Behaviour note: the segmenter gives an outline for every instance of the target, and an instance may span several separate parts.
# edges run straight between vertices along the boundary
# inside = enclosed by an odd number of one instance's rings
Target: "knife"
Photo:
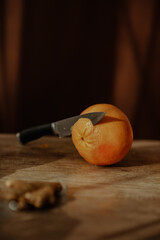
[[[58,121],[51,123],[46,124],[26,129],[16,134],[17,137],[22,144],[26,144],[26,143],[39,138],[46,135],[50,135],[62,137],[70,136],[71,134],[71,129],[74,124],[81,118],[89,118],[92,122],[93,126],[94,125],[97,123],[104,117],[105,113],[106,112],[91,112],[93,113],[89,113],[72,117],[68,118]]]

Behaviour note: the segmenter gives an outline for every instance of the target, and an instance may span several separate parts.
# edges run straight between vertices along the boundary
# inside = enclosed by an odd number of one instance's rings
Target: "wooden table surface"
[[[21,145],[14,135],[0,134],[0,187],[8,179],[52,181],[60,181],[65,187],[65,191],[58,205],[54,208],[36,211],[25,211],[15,212],[10,210],[6,202],[0,200],[0,240],[14,240],[23,239],[38,240],[47,239],[62,240],[104,240],[109,239],[128,240],[147,239],[145,240],[160,239],[160,141],[140,140],[134,141],[131,149],[125,158],[120,163],[110,167],[99,167],[89,164],[81,158],[74,147],[70,138],[45,137],[26,145]]]

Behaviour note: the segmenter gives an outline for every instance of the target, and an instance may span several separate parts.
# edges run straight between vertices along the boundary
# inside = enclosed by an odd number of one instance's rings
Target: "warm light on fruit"
[[[106,112],[106,113],[102,120],[97,124],[93,126],[92,122],[86,118],[82,118],[77,121],[72,128],[72,139],[75,146],[80,155],[87,161],[95,165],[111,165],[116,163],[123,159],[128,152],[132,144],[133,138],[133,133],[131,125],[126,115],[119,109],[117,107],[110,104],[97,104],[89,107],[80,114],[92,112]]]

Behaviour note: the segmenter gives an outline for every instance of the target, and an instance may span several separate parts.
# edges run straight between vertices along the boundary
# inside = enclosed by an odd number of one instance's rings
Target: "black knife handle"
[[[30,128],[22,131],[16,134],[16,135],[22,144],[26,144],[26,143],[39,138],[46,135],[55,135],[53,131],[50,123],[48,124],[46,124]]]

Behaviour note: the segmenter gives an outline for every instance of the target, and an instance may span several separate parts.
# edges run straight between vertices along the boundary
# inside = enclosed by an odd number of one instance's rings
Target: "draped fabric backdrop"
[[[160,99],[159,91],[160,87],[160,2],[156,0],[109,0],[91,1],[70,0],[66,1],[46,0],[0,0],[0,132],[15,132],[31,126],[45,123],[76,115],[90,105],[97,103],[108,103],[115,104],[127,114],[133,126],[135,138],[153,138],[158,139],[160,135],[160,113],[159,109]]]

